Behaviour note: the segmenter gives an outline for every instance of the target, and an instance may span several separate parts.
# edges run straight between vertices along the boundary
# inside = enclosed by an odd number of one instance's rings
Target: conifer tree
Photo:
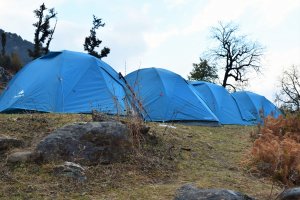
[[[54,26],[55,27],[51,29],[50,24],[51,19],[56,19],[57,15],[57,14],[54,9],[55,8],[47,9],[46,7],[44,3],[39,7],[41,8],[34,10],[35,17],[38,18],[38,21],[32,25],[36,28],[34,36],[34,50],[28,49],[29,55],[31,57],[34,59],[46,54],[49,52],[49,47],[52,40],[56,25],[57,19]],[[44,13],[48,10],[48,14]]]
[[[93,26],[90,31],[90,35],[89,36],[85,38],[84,46],[84,50],[88,52],[89,54],[101,59],[101,58],[106,57],[110,53],[110,49],[108,47],[104,47],[101,51],[100,54],[95,50],[98,46],[99,47],[102,42],[101,40],[96,37],[96,30],[100,27],[104,27],[106,23],[102,23],[102,19],[101,18],[97,18],[94,14],[93,16]]]
[[[209,65],[207,60],[200,58],[200,63],[193,63],[193,69],[191,73],[190,71],[190,76],[188,76],[188,79],[191,80],[199,80],[203,81],[210,82],[214,83],[217,78],[218,78],[217,71],[216,67],[214,66]]]

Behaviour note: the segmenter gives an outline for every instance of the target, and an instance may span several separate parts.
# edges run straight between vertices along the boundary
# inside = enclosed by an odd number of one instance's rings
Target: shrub
[[[261,173],[266,175],[270,175],[277,180],[281,181],[285,184],[290,185],[295,185],[300,184],[300,114],[295,114],[293,115],[289,115],[285,117],[281,116],[277,119],[270,117],[265,118],[263,126],[259,126],[257,133],[257,138],[254,142],[253,147],[251,153],[252,165]]]

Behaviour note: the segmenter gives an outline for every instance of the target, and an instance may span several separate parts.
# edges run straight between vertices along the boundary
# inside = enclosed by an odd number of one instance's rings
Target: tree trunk
[[[229,70],[226,69],[223,81],[222,85],[225,89],[227,85],[228,73],[229,75]]]

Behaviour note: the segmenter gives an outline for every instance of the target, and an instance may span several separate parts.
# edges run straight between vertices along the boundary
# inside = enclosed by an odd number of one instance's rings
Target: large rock
[[[24,146],[24,142],[21,140],[14,138],[13,138],[6,136],[1,136],[0,134],[0,152],[6,151],[10,149],[11,148],[20,147]]]
[[[219,189],[201,189],[194,186],[190,184],[183,185],[183,186],[177,190],[174,200],[254,200],[254,198],[252,198],[239,192],[231,191],[233,190]]]
[[[300,200],[300,187],[295,187],[297,188],[291,188],[286,190],[282,193],[279,195],[278,199],[281,200]]]
[[[42,161],[50,161],[61,160],[74,162],[87,165],[100,164],[98,163],[104,164],[123,161],[125,159],[132,149],[132,144],[130,138],[129,129],[123,124],[119,122],[112,122],[100,122],[78,123],[65,126],[55,131],[46,137],[37,145],[36,152],[39,154]]]

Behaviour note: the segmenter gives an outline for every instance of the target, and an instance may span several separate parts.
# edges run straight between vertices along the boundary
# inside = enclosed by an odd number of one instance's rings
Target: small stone
[[[88,178],[85,175],[85,169],[81,166],[78,164],[71,162],[67,162],[67,160],[64,164],[57,166],[53,169],[55,175],[60,175],[70,177],[76,179],[80,181],[84,181]]]
[[[255,199],[239,192],[234,191],[225,189],[202,189],[198,188],[191,184],[186,184],[177,190],[174,200],[253,200]]]
[[[7,162],[12,163],[22,162],[21,163],[32,161],[35,157],[35,153],[34,153],[30,151],[22,151],[18,152],[15,152],[9,155],[7,159]]]

